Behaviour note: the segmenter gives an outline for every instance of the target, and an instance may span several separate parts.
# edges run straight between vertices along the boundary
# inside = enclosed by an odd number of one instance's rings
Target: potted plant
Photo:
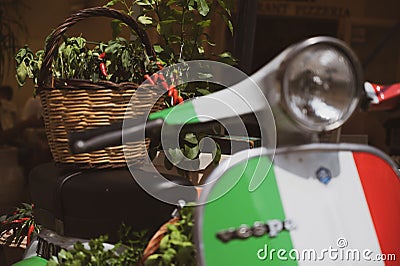
[[[40,76],[44,69],[51,69],[51,75],[54,80],[60,80],[59,84],[68,80],[88,80],[92,82],[100,82],[107,81],[120,84],[125,82],[140,83],[146,79],[151,80],[149,75],[166,66],[181,62],[197,59],[208,59],[221,60],[232,64],[236,62],[228,51],[218,55],[207,53],[209,48],[216,45],[211,41],[207,31],[212,24],[214,14],[219,14],[223,17],[228,29],[233,33],[233,28],[230,18],[230,1],[226,0],[211,1],[211,0],[113,0],[106,3],[105,8],[116,7],[126,18],[114,19],[111,24],[113,31],[114,39],[107,42],[92,43],[86,40],[81,36],[67,37],[57,29],[47,41],[47,51],[52,49],[53,60],[49,63],[49,56],[45,57],[45,51],[41,50],[34,53],[27,47],[23,48],[16,54],[18,83],[22,86],[27,78],[32,78],[37,85],[41,86]],[[168,88],[164,104],[168,106],[178,104],[187,99],[207,94],[221,88],[215,84],[205,83],[191,83]],[[181,162],[184,158],[176,155],[178,150],[182,151],[186,158],[190,160],[198,158],[200,153],[199,142],[202,137],[190,133],[180,137],[183,147],[170,148],[166,149],[173,161],[165,160],[165,166],[169,169]],[[139,25],[128,25],[134,30],[137,37],[134,41],[121,38],[122,27],[127,26],[126,16],[135,18]],[[61,161],[71,161],[71,156],[66,151],[66,147],[60,152],[52,150],[53,154],[60,153]],[[157,39],[152,45],[147,42],[146,32],[151,32]],[[218,144],[214,156],[214,163],[218,163],[220,156],[220,150]],[[62,139],[65,143],[66,134],[62,136],[50,136],[49,140],[52,147],[52,139]],[[149,150],[152,156],[160,147],[153,145]],[[54,44],[55,34],[58,42],[63,42],[57,48]],[[137,15],[134,8],[140,6],[141,12]],[[181,174],[186,175],[189,173],[177,169]],[[73,121],[81,118],[73,114]],[[62,25],[68,28],[73,23]],[[95,47],[88,49],[88,44]],[[53,123],[59,123],[58,119]]]
[[[124,155],[122,146],[104,149],[91,153],[76,155],[71,153],[68,146],[68,134],[73,131],[77,131],[105,125],[121,121],[132,97],[146,73],[152,73],[155,57],[154,50],[144,29],[130,16],[117,10],[104,7],[96,7],[78,11],[69,17],[54,30],[46,40],[46,49],[33,52],[26,46],[19,50],[16,55],[17,71],[16,77],[19,84],[23,85],[27,78],[31,78],[37,86],[35,92],[41,96],[46,132],[50,148],[55,162],[71,164],[81,168],[112,167],[125,166]],[[129,40],[119,36],[105,42],[98,42],[94,43],[81,36],[67,37],[66,31],[80,21],[91,17],[108,17],[122,21],[131,29],[131,34],[138,37],[134,40]],[[133,144],[136,152],[131,161],[138,164],[142,161],[147,150],[143,142]],[[137,98],[137,113],[153,105],[150,97],[146,101]]]
[[[22,256],[27,246],[34,237],[39,231],[40,227],[35,221],[33,214],[33,204],[22,203],[21,207],[17,207],[12,214],[7,214],[0,216],[0,245],[3,246],[8,263],[13,263],[19,260]]]

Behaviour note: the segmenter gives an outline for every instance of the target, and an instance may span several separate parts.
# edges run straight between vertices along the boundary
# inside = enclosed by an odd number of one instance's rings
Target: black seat
[[[118,240],[118,230],[123,222],[136,231],[147,230],[149,235],[153,234],[163,223],[170,219],[172,212],[176,206],[165,203],[156,199],[144,191],[137,183],[127,168],[93,170],[95,169],[84,170],[48,163],[35,167],[30,174],[30,187],[32,200],[35,205],[34,212],[37,222],[46,228],[65,236],[88,239],[107,234],[111,243]],[[175,193],[177,203],[181,198],[187,202],[196,200],[197,195],[195,189],[184,195],[178,195],[166,180],[164,183],[155,183],[155,187],[162,193]],[[170,180],[181,185],[192,185],[188,180],[174,176],[165,176]],[[138,170],[134,173],[141,178],[152,178],[153,174]]]

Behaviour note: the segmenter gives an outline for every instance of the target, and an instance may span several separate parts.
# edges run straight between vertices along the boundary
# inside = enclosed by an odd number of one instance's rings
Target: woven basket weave
[[[74,164],[82,168],[101,168],[126,166],[127,161],[131,164],[141,164],[147,152],[149,140],[131,143],[125,146],[109,147],[93,152],[74,155],[69,152],[67,133],[74,131],[81,131],[122,121],[128,106],[133,112],[133,117],[143,114],[147,110],[155,111],[162,108],[162,100],[153,106],[156,93],[152,91],[151,87],[144,93],[139,94],[142,90],[137,90],[138,84],[127,82],[117,84],[109,81],[92,82],[87,80],[61,80],[53,79],[51,72],[52,62],[58,51],[59,46],[63,40],[63,35],[69,27],[84,19],[92,17],[109,17],[122,21],[135,31],[145,47],[146,51],[149,56],[155,55],[146,32],[131,17],[113,9],[102,7],[97,7],[81,10],[67,18],[51,35],[47,42],[45,55],[39,75],[38,90],[43,107],[46,132],[50,148],[55,162]],[[123,148],[127,149],[130,158],[125,158]]]

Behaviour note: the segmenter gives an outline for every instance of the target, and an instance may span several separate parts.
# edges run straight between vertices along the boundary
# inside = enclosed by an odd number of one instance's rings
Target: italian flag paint
[[[230,181],[242,173],[238,183],[227,194],[216,200],[203,206],[198,213],[196,227],[201,261],[203,265],[391,265],[400,265],[400,178],[390,165],[377,156],[366,152],[353,152],[347,151],[331,152],[327,155],[322,152],[312,152],[296,152],[284,155],[277,155],[273,167],[260,187],[253,192],[249,192],[248,187],[252,174],[259,163],[264,164],[269,163],[268,157],[255,157],[232,167],[222,175],[204,197],[212,197],[219,193]],[[231,228],[238,228],[243,224],[251,226],[257,221],[264,222],[275,219],[280,220],[290,219],[296,226],[295,230],[281,232],[274,239],[266,235],[259,237],[252,236],[246,239],[235,239],[224,243],[216,237],[216,233]],[[328,165],[332,172],[332,180],[325,185],[315,177],[315,165]],[[307,157],[314,162],[310,164],[300,162],[307,162]],[[289,164],[292,169],[286,169]]]
[[[36,256],[24,260],[14,264],[11,266],[46,266],[48,262],[48,261],[40,257],[36,257]]]

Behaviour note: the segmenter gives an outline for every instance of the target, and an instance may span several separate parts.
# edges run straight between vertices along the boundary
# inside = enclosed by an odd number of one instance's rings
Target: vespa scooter
[[[241,130],[233,126],[239,116],[251,113],[256,114],[262,134],[262,147],[238,152],[222,163],[196,189],[201,192],[197,204],[195,216],[195,238],[197,250],[197,263],[201,265],[398,265],[400,238],[398,226],[400,222],[400,183],[398,167],[387,155],[371,146],[347,143],[321,143],[322,136],[340,127],[355,111],[364,95],[361,68],[356,56],[348,46],[339,40],[328,37],[315,37],[291,46],[249,78],[232,80],[227,89],[186,102],[175,107],[151,114],[145,120],[126,120],[124,124],[101,130],[75,134],[71,136],[71,149],[77,153],[94,150],[123,141],[141,139],[146,134],[161,134],[161,139],[180,129],[183,124],[199,125],[218,120],[235,134]],[[151,185],[141,184],[144,189],[152,194]],[[216,83],[221,72],[215,71]],[[169,201],[156,193],[155,197]]]

